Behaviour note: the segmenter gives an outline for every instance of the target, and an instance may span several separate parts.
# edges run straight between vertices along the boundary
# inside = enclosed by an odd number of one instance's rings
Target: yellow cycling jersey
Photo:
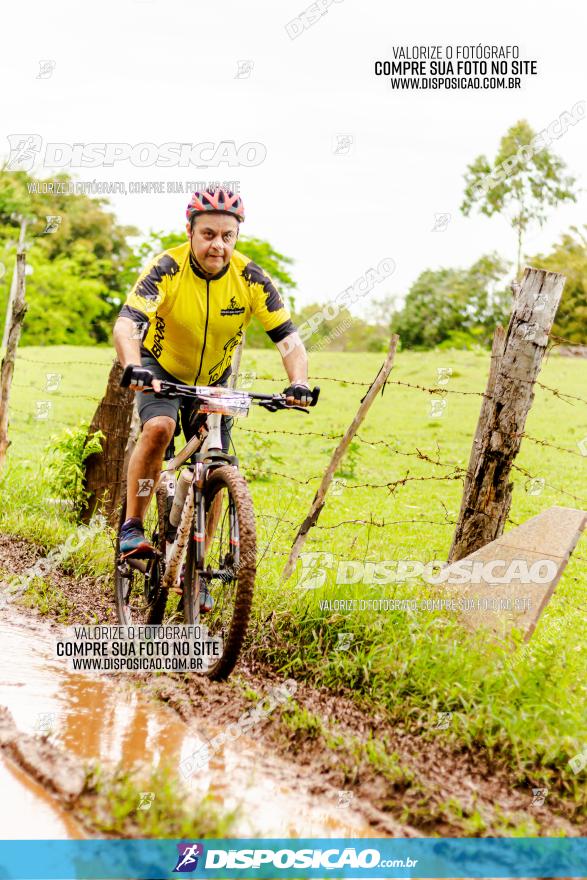
[[[271,277],[249,258],[235,250],[228,265],[208,280],[194,257],[188,242],[157,255],[146,267],[131,290],[119,314],[143,325],[141,353],[149,353],[157,359],[163,369],[185,384],[209,385],[224,381],[231,372],[230,366],[234,352],[253,315],[257,316],[271,339],[276,343],[297,329]]]

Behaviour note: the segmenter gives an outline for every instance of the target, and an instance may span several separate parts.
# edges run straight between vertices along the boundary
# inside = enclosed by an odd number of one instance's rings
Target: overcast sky
[[[266,159],[256,167],[180,168],[138,168],[125,161],[110,168],[73,169],[80,180],[239,180],[247,216],[242,232],[268,239],[278,250],[294,258],[299,302],[328,301],[386,256],[397,264],[396,272],[372,293],[404,293],[421,270],[431,267],[466,265],[493,248],[513,261],[516,238],[504,218],[460,215],[465,166],[482,151],[493,158],[501,136],[517,119],[526,118],[537,132],[587,96],[585,65],[585,3],[562,0],[549,9],[529,2],[413,2],[406,4],[344,0],[330,4],[326,14],[292,40],[284,26],[307,8],[302,0],[201,3],[184,0],[121,0],[87,4],[59,1],[12,4],[3,8],[4,37],[0,68],[3,84],[2,153],[8,155],[8,134],[37,133],[46,142],[87,143],[258,142],[266,146]],[[538,61],[538,76],[524,78],[521,90],[481,91],[393,91],[387,78],[373,76],[373,61],[392,57],[393,44],[519,44],[522,58]],[[167,230],[183,228],[186,194],[118,195],[110,197],[120,222]],[[584,192],[576,204],[552,210],[546,225],[528,235],[525,251],[531,254],[548,248],[571,225],[587,221]],[[587,149],[587,119],[583,119],[552,144],[584,187]],[[349,153],[333,152],[339,133],[354,139]],[[41,59],[56,63],[51,76],[38,78]],[[450,213],[451,219],[444,231],[433,229],[438,213]],[[238,60],[253,62],[249,75],[237,76]]]

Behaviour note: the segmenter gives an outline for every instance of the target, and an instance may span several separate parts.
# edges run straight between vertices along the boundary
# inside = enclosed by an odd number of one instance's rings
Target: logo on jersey
[[[220,313],[222,316],[226,316],[243,314],[245,310],[244,306],[239,306],[239,305],[234,296],[232,296],[229,303],[228,307],[221,309]]]
[[[242,323],[235,335],[228,340],[224,346],[221,360],[209,369],[209,378],[208,383],[212,384],[218,381],[231,363],[234,351],[241,341],[243,334],[243,326]]]
[[[156,322],[154,339],[151,350],[154,356],[158,359],[161,355],[163,350],[163,342],[165,330],[165,322],[163,318],[158,315],[156,317]]]

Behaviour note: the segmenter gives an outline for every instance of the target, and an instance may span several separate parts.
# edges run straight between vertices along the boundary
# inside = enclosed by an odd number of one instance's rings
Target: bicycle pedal
[[[142,561],[146,562],[151,559],[161,557],[162,555],[161,551],[156,548],[149,550],[148,554],[144,555],[146,552],[139,547],[124,554],[119,554],[119,561],[131,563],[135,561]]]

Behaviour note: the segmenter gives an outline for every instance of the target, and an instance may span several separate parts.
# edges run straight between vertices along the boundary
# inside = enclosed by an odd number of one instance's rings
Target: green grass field
[[[311,383],[322,386],[320,405],[309,414],[267,412],[256,407],[232,434],[242,466],[249,476],[256,509],[260,557],[253,622],[250,627],[251,649],[283,673],[350,694],[368,709],[375,704],[425,738],[442,736],[471,749],[481,749],[506,761],[518,780],[554,786],[572,800],[580,813],[587,813],[586,787],[567,765],[570,758],[587,747],[587,537],[582,538],[530,643],[517,649],[513,660],[481,634],[467,635],[454,616],[435,612],[371,611],[347,613],[320,610],[321,598],[419,598],[434,592],[424,581],[348,586],[334,584],[336,559],[361,561],[446,559],[460,504],[462,480],[454,477],[454,468],[466,468],[488,370],[488,352],[436,351],[428,353],[399,352],[387,387],[373,405],[341,472],[336,494],[329,496],[317,527],[313,528],[303,552],[326,552],[326,582],[317,589],[305,589],[295,574],[284,586],[279,577],[297,529],[306,514],[336,442],[350,422],[368,385],[377,373],[384,355],[367,353],[323,353],[311,355]],[[0,530],[23,535],[47,548],[57,546],[76,526],[48,502],[44,468],[50,436],[82,421],[88,423],[103,392],[113,356],[111,348],[21,348],[12,390],[8,466],[1,477]],[[546,485],[538,495],[528,491],[528,478],[515,470],[511,522],[522,522],[553,505],[587,508],[587,456],[580,455],[578,443],[587,436],[587,404],[538,389],[525,432],[532,437],[563,448],[558,450],[524,439],[517,464]],[[587,361],[550,355],[538,380],[567,394],[587,398]],[[276,351],[247,351],[241,369],[257,373],[254,389],[282,391],[286,380]],[[107,575],[111,565],[111,536],[105,535],[83,558],[75,557],[75,570]],[[478,394],[446,394],[447,405],[442,417],[430,417],[431,399],[445,397],[395,383],[435,387],[438,367],[453,369],[447,390]],[[35,419],[36,400],[53,403],[48,420]],[[57,391],[44,391],[46,372],[62,373]],[[453,712],[448,729],[436,729],[437,712]],[[338,633],[353,635],[349,650],[338,650]],[[408,478],[391,494],[385,484]],[[439,462],[422,461],[416,450]]]

